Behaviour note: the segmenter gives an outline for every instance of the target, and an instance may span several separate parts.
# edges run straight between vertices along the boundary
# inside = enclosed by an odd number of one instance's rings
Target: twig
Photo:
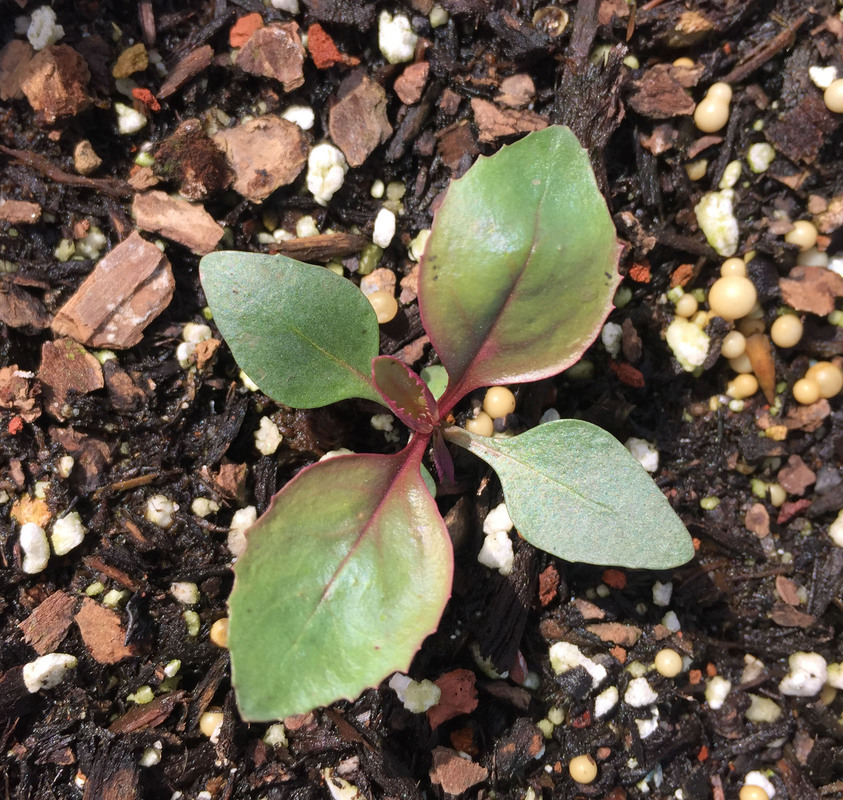
[[[743,81],[757,69],[785,48],[791,45],[799,28],[808,20],[810,14],[804,13],[771,40],[749,53],[744,62],[739,64],[721,80],[727,83],[739,83]]]
[[[123,198],[132,195],[135,190],[127,183],[113,178],[97,179],[74,175],[66,172],[41,155],[28,151],[17,150],[0,145],[0,151],[22,163],[35,169],[46,177],[59,183],[92,189],[117,198]]]

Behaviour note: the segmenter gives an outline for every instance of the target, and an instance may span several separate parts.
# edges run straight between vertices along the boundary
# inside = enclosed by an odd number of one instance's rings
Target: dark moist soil
[[[682,372],[663,339],[673,308],[664,296],[674,282],[704,289],[717,277],[721,260],[698,229],[692,208],[751,143],[769,141],[778,153],[767,174],[744,171],[737,188],[741,251],[755,250],[752,272],[768,323],[781,305],[779,281],[795,265],[796,249],[783,243],[787,220],[812,217],[843,191],[840,118],[827,111],[807,68],[832,64],[843,73],[843,28],[832,0],[756,2],[560,2],[571,18],[561,34],[531,22],[540,2],[447,1],[452,20],[434,30],[427,20],[429,0],[393,4],[306,0],[295,19],[305,32],[316,22],[358,66],[304,63],[304,84],[286,95],[278,81],[246,74],[230,62],[229,31],[237,18],[257,10],[265,23],[292,18],[255,0],[53,2],[67,45],[84,57],[74,76],[92,102],[50,122],[13,88],[0,105],[0,197],[36,203],[41,216],[34,224],[0,222],[0,360],[24,374],[0,373],[0,461],[2,561],[0,568],[0,790],[6,798],[312,798],[357,796],[326,784],[322,769],[333,769],[368,798],[443,796],[442,771],[432,764],[461,751],[486,770],[467,780],[467,797],[736,798],[748,771],[763,770],[781,799],[843,798],[843,702],[830,691],[803,697],[781,694],[790,655],[802,650],[841,663],[843,553],[826,533],[842,503],[843,418],[839,398],[805,410],[789,394],[811,359],[840,357],[843,337],[823,316],[805,313],[806,335],[795,349],[775,352],[775,377],[784,393],[773,413],[759,392],[737,410],[715,402],[733,373],[716,357],[726,326],[711,322],[712,356],[699,376]],[[624,441],[632,435],[657,443],[661,462],[654,477],[697,540],[696,559],[673,573],[629,572],[560,562],[517,541],[515,569],[507,579],[478,565],[482,518],[502,498],[494,479],[478,462],[458,459],[459,492],[439,499],[453,530],[462,529],[454,594],[437,633],[425,643],[410,671],[420,681],[462,668],[476,678],[478,705],[432,730],[427,716],[408,713],[387,686],[287,723],[287,747],[264,744],[265,724],[246,725],[237,716],[226,651],[209,642],[210,625],[224,616],[232,580],[226,535],[234,510],[253,504],[259,513],[297,471],[334,447],[384,453],[399,447],[369,425],[374,408],[355,402],[313,412],[286,409],[245,388],[224,343],[197,369],[182,369],[174,355],[186,322],[206,322],[195,254],[176,242],[165,243],[176,281],[173,299],[132,346],[106,365],[101,389],[57,358],[49,321],[92,270],[97,258],[58,261],[57,244],[97,225],[112,249],[133,230],[130,203],[144,174],[133,162],[140,152],[154,151],[188,118],[202,121],[189,147],[172,138],[155,164],[161,190],[190,192],[188,171],[199,172],[204,208],[227,228],[226,248],[275,250],[257,240],[271,216],[289,231],[302,214],[314,215],[320,230],[369,237],[380,202],[369,194],[374,179],[406,185],[396,238],[379,263],[402,278],[411,271],[407,242],[427,226],[441,192],[475,160],[539,122],[569,124],[588,148],[624,247],[620,267],[630,299],[609,318],[624,327],[623,349],[612,359],[599,342],[586,354],[593,374],[517,387],[518,412],[506,422],[511,431],[533,427],[548,408],[598,423]],[[304,174],[258,206],[225,187],[229,175],[200,130],[299,104],[314,110],[313,143],[327,138],[329,108],[365,74],[385,90],[392,133],[355,169],[325,209],[304,188]],[[392,88],[405,67],[388,65],[377,49],[377,14],[383,9],[407,13],[421,38],[416,59],[431,65],[419,101],[405,106]],[[89,529],[84,542],[34,575],[21,571],[20,520],[41,514],[44,527],[72,509]],[[161,59],[131,79],[153,94],[134,100],[149,122],[138,134],[119,135],[113,103],[133,101],[116,91],[112,70],[121,51],[141,41]],[[688,116],[711,82],[726,79],[734,88],[730,122],[706,140]],[[413,345],[416,368],[431,362],[411,292],[383,334],[383,353]],[[21,667],[50,651],[74,655],[79,664],[58,688],[28,694]],[[581,667],[555,676],[547,651],[554,641],[570,641],[609,671],[598,690]],[[354,281],[361,240],[352,236],[300,255],[319,262],[338,254]],[[198,584],[200,632],[192,637],[170,586],[178,580]],[[503,78],[528,74],[536,87],[527,109],[508,108],[498,97]],[[37,4],[1,0],[0,43],[25,40],[14,21]],[[623,698],[635,665],[642,665],[657,702],[639,709]],[[518,652],[535,678],[523,684],[484,675],[471,653],[474,648],[520,679]],[[253,433],[268,414],[286,437],[271,457],[256,452]],[[652,670],[654,654],[666,645],[687,656],[687,669],[671,680]],[[171,528],[145,521],[146,500],[158,493],[179,504]],[[595,756],[600,769],[592,785],[576,785],[568,775],[568,761],[579,753]],[[73,149],[86,138],[104,163],[84,181],[74,168]],[[783,712],[775,722],[747,722],[750,694],[772,699]],[[696,64],[684,87],[653,68],[682,56]],[[198,730],[198,720],[211,706],[224,710],[224,722],[215,744]],[[753,480],[791,486],[784,507],[753,495]],[[704,693],[716,675],[732,683],[723,705],[714,709]],[[596,717],[593,697],[613,685],[621,700],[607,715]],[[566,719],[544,742],[535,726],[555,705]],[[481,119],[479,99],[509,110],[497,128]],[[222,508],[204,520],[190,511],[195,497],[213,497]],[[832,220],[819,243],[833,255],[843,243]],[[707,176],[692,183],[684,166],[700,157],[708,160]],[[674,587],[667,607],[653,604],[656,580]],[[153,702],[139,706],[128,697],[145,685],[155,692]],[[123,592],[115,615],[102,609],[109,590]],[[68,478],[61,477],[60,459],[70,453],[76,461]],[[141,755],[158,747],[161,761],[141,767]],[[172,75],[186,57],[195,74]],[[176,659],[182,664],[173,679],[163,669]],[[636,724],[658,716],[652,733]],[[37,482],[47,503],[33,505]],[[605,44],[605,60],[588,57]]]

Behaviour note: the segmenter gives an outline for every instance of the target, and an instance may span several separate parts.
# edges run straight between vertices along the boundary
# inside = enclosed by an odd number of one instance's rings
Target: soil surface
[[[305,0],[296,14],[253,0],[54,1],[63,36],[52,45],[26,29],[37,2],[0,0],[0,216],[0,791],[7,798],[410,798],[443,797],[736,799],[749,773],[760,772],[777,799],[843,798],[843,701],[823,679],[824,665],[843,663],[843,551],[827,533],[843,503],[843,417],[839,397],[800,406],[790,391],[812,361],[841,359],[843,340],[834,312],[840,278],[824,267],[843,247],[842,116],[826,109],[813,66],[843,70],[843,24],[833,1],[579,0],[548,9],[536,1],[441,0],[448,18],[428,0],[387,3]],[[374,217],[385,202],[398,212],[397,236],[381,255],[374,281],[398,281],[399,315],[382,329],[382,348],[421,368],[436,359],[422,337],[408,245],[430,222],[441,193],[482,154],[546,124],[569,124],[588,150],[623,246],[617,346],[597,341],[574,374],[515,388],[518,410],[498,426],[515,432],[534,426],[549,409],[654,443],[660,459],[654,476],[695,539],[697,558],[669,574],[562,563],[516,539],[515,570],[506,578],[477,564],[483,518],[502,499],[493,475],[468,457],[457,461],[459,492],[439,498],[453,532],[460,534],[455,589],[438,632],[425,643],[410,671],[412,678],[456,682],[474,707],[447,720],[408,712],[387,686],[273,728],[239,720],[225,652],[208,638],[232,588],[229,527],[235,512],[252,505],[259,514],[294,473],[334,448],[389,453],[400,445],[369,425],[375,407],[351,402],[311,412],[283,408],[245,386],[221,337],[180,349],[186,323],[207,323],[197,267],[200,254],[218,248],[287,253],[313,263],[335,262],[353,282],[371,265]],[[694,208],[737,160],[743,167],[734,189],[740,255],[755,252],[748,269],[761,300],[756,325],[766,331],[786,301],[804,319],[805,335],[792,349],[773,348],[752,366],[770,392],[733,402],[723,394],[734,373],[718,353],[729,323],[709,319],[710,354],[694,373],[682,370],[664,339],[675,308],[665,294],[674,286],[704,290],[718,277],[722,259],[700,230]],[[330,138],[352,164],[341,187],[324,207],[307,191],[305,161],[312,146]],[[41,565],[22,535],[76,512],[87,534]],[[390,65],[377,47],[380,11],[406,14],[419,38],[410,61]],[[729,123],[714,133],[696,129],[692,111],[715,80],[733,86]],[[23,666],[54,652],[77,659],[58,687],[28,691]],[[547,655],[556,642],[569,642],[607,674],[598,685],[584,665],[556,674]],[[816,222],[819,254],[803,255],[783,238],[798,218]],[[258,453],[254,433],[268,416],[285,437],[273,454]],[[583,753],[597,760],[597,779],[577,785],[569,774],[569,760]],[[652,665],[663,647],[685,657],[680,674],[665,678]],[[765,171],[750,170],[746,152],[756,143],[772,144],[776,157]],[[176,504],[168,527],[149,520],[148,503],[158,495]],[[199,724],[208,709],[221,710],[222,725],[211,740]],[[279,118],[291,105],[311,109],[295,117],[307,131]],[[796,653],[807,653],[811,676],[794,676]],[[211,499],[219,509],[201,517],[195,499]],[[376,199],[375,181],[402,184]],[[477,654],[492,660],[499,677],[481,669]]]

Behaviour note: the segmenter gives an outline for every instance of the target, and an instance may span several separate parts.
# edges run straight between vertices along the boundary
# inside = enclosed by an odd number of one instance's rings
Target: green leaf
[[[419,305],[424,326],[452,381],[440,408],[444,415],[460,397],[479,386],[530,381],[553,375],[575,363],[595,338],[609,310],[619,278],[616,268],[619,251],[611,218],[598,189],[586,153],[569,128],[549,127],[502,149],[490,158],[480,158],[464,177],[452,183],[436,215],[421,264],[419,280]]]
[[[372,375],[375,385],[379,390],[387,406],[411,429],[428,435],[438,424],[439,420],[436,402],[427,386],[421,378],[400,361],[391,356],[380,356],[372,360]]]
[[[500,477],[509,513],[520,535],[536,547],[569,561],[634,568],[667,569],[683,564],[695,555],[690,535],[660,490],[633,456],[611,435],[590,423],[574,420],[559,420],[539,426],[513,438],[489,439],[452,427],[444,432],[449,440],[471,451],[492,466]]]
[[[235,586],[231,596],[229,645],[238,704],[244,718],[253,722],[278,719],[344,698],[353,698],[394,671],[406,669],[424,638],[435,630],[451,589],[453,565],[450,537],[418,470],[426,439],[422,436],[397,455],[347,455],[320,462],[302,471],[274,499],[268,511],[247,534],[247,550],[235,565]]]
[[[421,369],[420,376],[427,385],[433,396],[437,401],[443,395],[447,387],[448,381],[448,374],[444,367],[437,364]]]
[[[203,257],[200,263],[201,282],[216,323],[239,365],[265,394],[286,405],[298,408],[312,408],[353,397],[382,401],[371,380],[371,359],[378,354],[379,332],[375,313],[365,296],[349,281],[324,268],[306,264],[284,256],[233,252],[216,252]]]

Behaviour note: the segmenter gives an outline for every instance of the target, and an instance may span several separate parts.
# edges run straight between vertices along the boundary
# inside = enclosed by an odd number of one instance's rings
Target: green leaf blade
[[[242,717],[253,722],[279,719],[345,698],[352,698],[396,670],[405,670],[426,635],[434,631],[450,593],[453,565],[451,545],[446,528],[419,472],[421,448],[393,456],[359,455],[340,456],[304,469],[274,500],[270,509],[248,533],[248,548],[235,566],[235,587],[230,599],[230,648],[235,689]]]
[[[618,440],[598,427],[579,420],[559,420],[539,426],[511,439],[485,439],[458,428],[448,428],[446,438],[476,454],[493,467],[500,477],[509,514],[521,535],[534,546],[570,561],[632,568],[669,569],[687,562],[695,555],[691,538],[670,504],[643,468]]]
[[[587,155],[570,129],[556,126],[531,134],[488,159],[481,157],[464,177],[452,183],[434,221],[420,269],[419,304],[425,328],[451,379],[445,410],[460,396],[479,386],[536,380],[558,373],[575,362],[595,338],[609,310],[619,278],[617,271],[618,248],[614,227],[590,167]]]
[[[352,283],[325,269],[282,256],[232,252],[215,252],[204,257],[200,264],[201,281],[216,323],[240,366],[265,394],[279,402],[295,408],[311,408],[354,397],[382,401],[370,378],[370,362],[378,353],[379,332],[375,313],[363,294]]]

